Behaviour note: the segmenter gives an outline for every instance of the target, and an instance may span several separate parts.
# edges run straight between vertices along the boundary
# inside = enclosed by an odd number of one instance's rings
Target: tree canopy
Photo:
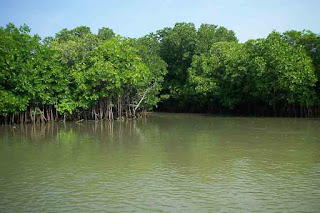
[[[63,29],[54,36],[42,39],[36,34],[31,34],[28,25],[17,27],[10,23],[5,27],[0,27],[0,122],[5,123],[30,122],[43,122],[60,119],[111,119],[124,117],[136,117],[140,111],[151,110],[159,105],[160,110],[199,112],[235,112],[259,115],[305,116],[319,116],[320,86],[320,35],[307,30],[301,31],[292,30],[282,33],[272,31],[267,38],[249,40],[244,43],[239,43],[234,32],[222,26],[211,24],[203,24],[197,29],[193,23],[180,22],[175,24],[172,28],[168,27],[137,39],[121,37],[106,27],[99,29],[97,34],[92,33],[89,27],[81,26],[71,29]]]

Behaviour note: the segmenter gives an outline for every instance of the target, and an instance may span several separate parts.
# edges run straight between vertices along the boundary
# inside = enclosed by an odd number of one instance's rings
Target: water
[[[309,212],[320,212],[320,119],[218,117],[193,114],[176,114],[154,113],[150,118],[131,121],[65,123],[56,123],[44,125],[0,126],[0,212],[36,211],[41,212],[55,211],[62,212],[114,211],[155,212]]]

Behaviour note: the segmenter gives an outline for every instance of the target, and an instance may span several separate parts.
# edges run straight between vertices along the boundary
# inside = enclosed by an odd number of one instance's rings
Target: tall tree
[[[168,65],[168,73],[165,79],[165,85],[166,89],[169,89],[171,94],[176,97],[181,93],[182,87],[185,83],[187,79],[187,70],[191,63],[194,52],[195,45],[197,34],[196,29],[193,23],[176,23],[172,29],[166,29],[164,36],[161,41],[161,45],[160,54],[162,58]]]
[[[218,27],[217,25],[207,24],[201,24],[197,32],[197,39],[196,43],[195,52],[196,54],[200,54],[208,52],[213,44],[217,42],[236,42],[238,41],[236,37],[234,32],[231,30],[229,30],[224,27]]]

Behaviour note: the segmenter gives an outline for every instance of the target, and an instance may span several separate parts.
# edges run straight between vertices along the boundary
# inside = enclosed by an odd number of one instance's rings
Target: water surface
[[[320,119],[219,117],[194,114],[178,114],[152,113],[150,118],[131,121],[64,123],[54,123],[43,125],[0,126],[0,212],[36,211],[41,212],[53,211],[64,212],[111,211],[164,212],[180,211],[198,212],[320,212]]]

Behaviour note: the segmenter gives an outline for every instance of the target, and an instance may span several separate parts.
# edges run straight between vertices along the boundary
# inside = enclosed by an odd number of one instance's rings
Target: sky
[[[176,22],[192,22],[198,27],[203,23],[214,24],[227,27],[235,32],[240,42],[244,42],[249,39],[264,38],[273,30],[281,32],[288,30],[300,30],[307,29],[320,34],[320,0],[203,0],[0,0],[0,26],[4,26],[10,22],[18,26],[25,23],[31,28],[32,33],[36,33],[42,37],[53,36],[63,28],[71,29],[75,27],[84,25],[90,27],[93,33],[97,33],[99,28],[106,27],[113,29],[115,33],[128,37],[139,37],[166,27],[173,27]]]

